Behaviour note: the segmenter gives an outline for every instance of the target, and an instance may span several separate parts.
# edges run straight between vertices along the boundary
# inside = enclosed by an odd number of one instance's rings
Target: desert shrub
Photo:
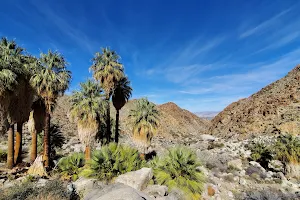
[[[110,143],[109,145],[103,146],[100,150],[93,152],[92,158],[87,164],[87,168],[82,171],[81,175],[88,177],[92,177],[97,178],[101,180],[109,181],[115,177],[128,172],[140,169],[145,164],[143,160],[141,160],[139,156],[139,152],[135,149],[131,147],[123,145],[118,145],[115,143]]]
[[[83,153],[73,153],[72,155],[65,157],[61,158],[58,163],[58,170],[61,174],[63,179],[72,179],[73,181],[77,180],[82,167],[84,166],[84,157]]]
[[[34,199],[45,200],[50,200],[54,199],[51,197],[56,197],[56,199],[66,200],[71,198],[72,199],[77,199],[76,196],[67,191],[67,187],[63,184],[63,182],[57,180],[53,180],[46,183],[47,184],[43,187],[37,187],[35,183],[33,182],[25,182],[19,185],[16,185],[7,189],[3,191],[2,191],[1,195],[0,200],[6,200],[10,199],[15,200],[30,200]]]
[[[182,190],[187,199],[199,199],[203,190],[203,184],[205,179],[203,173],[197,170],[197,167],[201,166],[201,164],[197,158],[196,154],[188,148],[179,146],[181,147],[176,147],[169,149],[167,153],[163,156],[159,158],[157,156],[150,164],[154,171],[154,181],[155,183],[168,186],[169,190],[176,189]]]
[[[273,149],[274,149],[275,153],[275,158],[281,161],[286,164],[289,163],[295,164],[299,164],[300,162],[300,139],[292,135],[283,135],[278,137]]]
[[[4,150],[0,149],[0,162],[6,162],[7,156],[7,152]]]
[[[249,145],[249,149],[251,150],[251,159],[261,164],[262,167],[267,168],[268,168],[268,164],[269,162],[272,158],[272,154],[270,146],[268,146],[262,143],[258,142],[256,143],[252,143],[254,144]]]
[[[210,142],[207,148],[209,150],[217,148],[221,148],[225,146],[223,143],[214,142]]]

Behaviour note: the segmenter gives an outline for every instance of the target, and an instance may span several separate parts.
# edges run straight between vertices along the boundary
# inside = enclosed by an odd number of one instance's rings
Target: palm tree
[[[14,164],[14,124],[18,122],[19,120],[20,113],[11,108],[16,100],[18,95],[21,90],[19,89],[16,90],[17,86],[22,86],[21,82],[25,80],[20,78],[24,75],[28,73],[22,63],[23,49],[18,46],[14,41],[10,41],[3,37],[0,42],[0,110],[1,116],[0,120],[2,124],[1,126],[3,127],[3,122],[7,121],[9,125],[8,134],[8,143],[7,164],[8,168],[12,168]],[[20,112],[20,106],[19,109]]]
[[[50,161],[49,159],[50,155],[50,136],[49,131],[51,114],[55,105],[57,98],[62,95],[68,87],[70,82],[71,76],[71,72],[66,69],[67,63],[63,56],[57,52],[52,52],[50,49],[47,54],[41,53],[38,65],[39,65],[38,69],[38,73],[34,74],[31,79],[32,86],[36,89],[39,95],[44,101],[46,108],[45,120],[44,135],[44,149],[43,158],[45,167],[49,167]]]
[[[133,128],[133,139],[144,147],[144,153],[146,153],[147,148],[150,146],[152,138],[156,133],[159,123],[159,113],[154,104],[150,102],[145,98],[142,98],[137,101],[134,109],[130,110],[129,117],[131,121]]]
[[[106,101],[108,101],[109,103],[110,98],[117,83],[124,75],[123,70],[123,66],[119,61],[120,58],[115,51],[112,51],[108,48],[103,48],[101,53],[97,52],[92,60],[93,62],[92,66],[90,68],[93,72],[93,76],[95,80],[99,81],[105,93],[106,97]],[[107,127],[106,142],[109,143],[110,141],[111,135],[110,114],[110,105],[108,102],[107,107],[106,123]]]
[[[91,158],[91,144],[95,139],[96,134],[99,130],[100,126],[99,122],[100,118],[101,110],[103,110],[103,104],[101,90],[99,86],[95,82],[88,80],[87,82],[79,84],[81,85],[80,91],[76,91],[72,96],[71,101],[72,106],[71,109],[71,116],[77,120],[78,132],[79,138],[81,142],[85,145],[85,159],[88,160]]]
[[[31,145],[30,157],[30,161],[32,164],[35,160],[37,156],[37,134],[42,132],[44,126],[46,110],[44,102],[42,99],[38,98],[33,104],[32,106],[32,110],[27,124],[29,132],[30,132],[32,136]]]
[[[113,93],[112,98],[113,104],[116,110],[116,119],[115,138],[115,142],[118,143],[119,137],[119,111],[126,103],[131,96],[132,94],[132,89],[130,86],[130,82],[127,77],[122,77],[118,83],[117,83]]]

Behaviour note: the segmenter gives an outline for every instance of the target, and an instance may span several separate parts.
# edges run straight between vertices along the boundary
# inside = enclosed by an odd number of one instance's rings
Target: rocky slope
[[[164,138],[173,139],[179,139],[191,137],[195,137],[206,132],[210,124],[209,120],[202,119],[192,113],[177,106],[176,104],[170,102],[162,105],[156,105],[161,114],[160,117],[160,125],[158,131],[158,135]],[[55,110],[53,116],[53,121],[57,123],[62,128],[62,132],[70,136],[77,134],[77,129],[76,124],[70,121],[68,111],[70,107],[69,98],[68,96],[64,96],[59,99]],[[129,124],[128,115],[130,110],[134,108],[135,100],[131,100],[120,110],[120,118],[121,132],[124,134],[131,134],[131,127]],[[115,118],[115,109],[111,104],[111,117]]]
[[[283,78],[265,87],[256,93],[247,98],[245,98],[231,104],[211,120],[211,126],[208,131],[214,135],[226,137],[235,137],[239,138],[248,137],[251,135],[262,134],[271,134],[284,132],[288,132],[294,134],[299,134],[300,120],[300,74],[300,65],[298,65]]]

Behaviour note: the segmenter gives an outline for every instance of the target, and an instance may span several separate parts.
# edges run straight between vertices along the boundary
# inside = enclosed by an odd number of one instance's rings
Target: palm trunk
[[[32,164],[35,160],[37,156],[37,131],[35,130],[31,133],[32,137],[31,150],[30,157],[30,161]]]
[[[108,104],[107,107],[107,111],[106,115],[107,113],[106,124],[107,128],[106,135],[106,144],[109,144],[110,143],[111,135],[111,131],[110,116],[110,108],[109,95],[106,99]]]
[[[10,169],[12,169],[14,165],[14,125],[10,125],[8,132],[8,143],[7,160],[7,167]]]
[[[49,167],[50,161],[50,132],[49,134],[50,126],[50,115],[49,111],[46,111],[45,121],[44,136],[44,150],[43,155],[44,153],[43,157],[44,165],[45,167]]]
[[[15,147],[14,158],[14,162],[15,164],[22,163],[22,133],[23,123],[17,123],[16,141]]]
[[[116,110],[116,120],[115,135],[115,142],[118,143],[119,141],[119,110]]]
[[[87,161],[91,159],[91,150],[89,145],[87,145],[85,149],[85,161]]]

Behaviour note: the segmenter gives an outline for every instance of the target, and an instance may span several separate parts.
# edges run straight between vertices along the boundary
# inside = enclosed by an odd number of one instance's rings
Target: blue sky
[[[150,0],[99,1],[59,0],[44,1],[36,0],[2,0],[0,10],[0,36],[5,36],[16,41],[34,55],[49,49],[58,50],[64,55],[70,64],[69,69],[73,72],[73,77],[70,91],[78,88],[79,82],[85,81],[91,75],[88,70],[94,53],[102,47],[108,46],[120,55],[127,74],[132,82],[133,91],[133,99],[146,96],[152,101],[159,104],[171,101],[190,111],[220,111],[232,102],[250,95],[270,83],[284,76],[300,62],[300,18],[299,11],[300,5],[297,0],[253,0],[249,1],[233,0],[190,1],[164,0]]]

